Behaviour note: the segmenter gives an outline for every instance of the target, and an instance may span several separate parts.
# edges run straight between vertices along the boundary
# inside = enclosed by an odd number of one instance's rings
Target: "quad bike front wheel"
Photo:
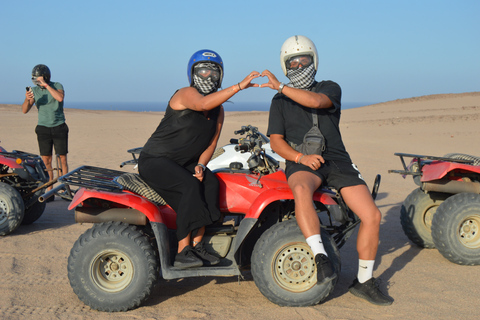
[[[5,183],[0,182],[0,236],[6,235],[10,233],[16,229],[21,223],[24,217],[25,209],[23,200],[20,194],[16,189],[9,185]]]
[[[325,230],[321,234],[323,243],[338,277],[329,283],[318,285],[315,260],[310,248],[306,242],[295,219],[291,219],[274,225],[261,235],[255,246],[252,255],[252,274],[256,285],[264,296],[277,305],[298,307],[315,305],[326,298],[333,290],[340,272],[340,255],[336,246],[330,235]]]
[[[432,235],[434,243],[441,254],[450,261],[462,265],[480,265],[480,194],[472,193],[460,193],[450,197],[442,204],[438,208],[432,222]]]
[[[423,248],[435,248],[435,244],[432,238],[431,230],[432,226],[432,220],[440,204],[442,204],[449,195],[448,194],[432,192],[426,193],[419,188],[417,188],[409,194],[403,203],[400,214],[401,226],[406,236],[415,244]]]
[[[158,257],[145,232],[135,226],[119,222],[110,222],[97,224],[88,230],[77,240],[72,249],[68,261],[68,276],[72,288],[81,301],[95,310],[112,312],[125,311],[138,307],[148,298],[157,280],[159,269]]]

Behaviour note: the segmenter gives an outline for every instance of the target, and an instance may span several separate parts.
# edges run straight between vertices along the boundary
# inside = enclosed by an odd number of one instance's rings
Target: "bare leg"
[[[178,251],[176,252],[180,253],[186,246],[190,245],[191,239],[191,235],[189,232],[188,236],[182,239],[178,242]]]
[[[199,229],[196,235],[193,239],[193,246],[194,246],[200,242],[202,241],[205,231],[205,227],[203,227]]]
[[[303,171],[299,171],[291,175],[288,180],[289,187],[291,188],[295,201],[295,215],[299,226],[305,238],[307,238],[313,235],[320,233],[320,223],[312,200],[314,191],[321,185],[321,179],[317,176],[311,173]]]
[[[59,175],[65,175],[69,170],[68,171],[67,155],[59,155],[61,163],[61,174],[59,171]]]
[[[354,213],[359,217],[361,221],[357,238],[357,250],[359,255],[359,259],[366,260],[375,260],[379,241],[379,233],[381,218],[381,213],[375,204],[366,185],[357,185],[359,186],[344,187],[340,191],[345,202]]]
[[[52,165],[52,157],[51,155],[49,156],[41,156],[42,159],[46,167],[49,178],[50,181],[54,179],[54,177]],[[51,186],[47,188],[47,190],[51,190],[53,187]]]

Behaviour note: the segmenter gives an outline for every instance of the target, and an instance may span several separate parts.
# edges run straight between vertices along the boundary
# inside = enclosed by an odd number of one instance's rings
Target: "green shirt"
[[[64,103],[58,101],[49,93],[47,89],[44,89],[38,86],[32,88],[34,95],[35,100],[35,104],[38,110],[38,125],[49,127],[54,127],[65,123],[65,118],[64,111],[63,107]],[[49,85],[57,90],[64,90],[62,84],[55,82],[50,82]]]

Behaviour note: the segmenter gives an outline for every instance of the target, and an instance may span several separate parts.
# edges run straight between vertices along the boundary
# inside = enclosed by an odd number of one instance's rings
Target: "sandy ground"
[[[242,281],[234,277],[209,277],[182,279],[169,281],[161,280],[146,304],[132,311],[112,314],[94,311],[82,303],[71,290],[67,276],[67,259],[74,242],[90,225],[74,224],[73,212],[67,210],[68,201],[59,200],[49,203],[43,216],[32,225],[22,226],[13,233],[0,239],[0,319],[298,319],[446,319],[477,318],[480,299],[480,267],[459,266],[448,261],[437,250],[422,249],[412,244],[403,233],[399,219],[401,202],[416,187],[411,178],[404,180],[399,174],[388,174],[388,169],[401,169],[401,164],[395,152],[415,153],[440,156],[450,152],[465,153],[480,156],[479,136],[480,97],[478,93],[436,95],[400,100],[344,111],[342,115],[342,134],[350,154],[371,187],[376,173],[383,175],[377,203],[383,215],[378,256],[374,276],[382,279],[382,285],[396,301],[390,307],[376,307],[348,293],[348,286],[356,276],[357,267],[356,240],[354,235],[341,250],[342,268],[340,279],[332,295],[319,305],[302,308],[280,307],[269,302],[257,289],[249,272]],[[159,112],[140,113],[119,111],[89,111],[67,109],[66,114],[70,132],[69,164],[72,169],[84,164],[119,169],[120,162],[129,159],[126,149],[142,146],[156,127],[163,114]],[[24,116],[18,105],[0,105],[0,144],[9,151],[13,149],[39,153],[34,130],[38,114],[34,110]],[[225,145],[240,126],[250,124],[266,132],[268,112],[228,112],[219,145]]]

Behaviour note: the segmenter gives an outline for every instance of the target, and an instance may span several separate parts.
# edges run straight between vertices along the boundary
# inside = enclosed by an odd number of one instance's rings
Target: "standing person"
[[[373,269],[378,246],[381,216],[361,175],[357,168],[352,162],[344,146],[339,129],[341,98],[341,87],[333,81],[315,82],[315,76],[318,65],[318,55],[314,43],[305,36],[293,36],[286,40],[281,49],[280,59],[282,68],[290,83],[284,85],[267,69],[261,74],[268,77],[269,82],[261,85],[279,91],[272,100],[269,117],[268,133],[272,149],[286,160],[286,175],[295,200],[295,214],[299,226],[314,254],[317,267],[317,283],[323,283],[335,279],[336,275],[320,237],[320,224],[312,200],[314,191],[324,184],[331,186],[340,192],[345,202],[361,220],[357,241],[357,249],[359,257],[359,267],[357,277],[348,291],[376,305],[390,305],[393,301],[379,290],[373,274]],[[325,150],[311,154],[304,154],[296,150],[297,146],[301,145],[305,135],[313,126],[314,114],[318,115],[318,126],[325,139]]]
[[[219,183],[216,177],[206,166],[215,150],[224,120],[224,110],[222,104],[238,92],[247,88],[260,86],[250,82],[260,75],[255,70],[239,83],[220,91],[224,73],[223,61],[217,53],[211,50],[201,50],[194,53],[188,63],[187,71],[189,86],[177,90],[170,99],[163,119],[143,148],[139,158],[139,173],[143,180],[161,195],[177,214],[176,222],[177,226],[178,251],[174,263],[174,267],[185,268],[219,264],[220,259],[207,252],[202,241],[206,226],[220,219],[221,215],[219,208]]]
[[[39,146],[40,154],[49,174],[50,180],[54,178],[52,167],[52,151],[54,145],[55,153],[60,156],[61,164],[61,176],[68,172],[67,156],[68,150],[68,136],[69,128],[65,122],[64,107],[64,99],[65,93],[62,84],[58,82],[51,82],[51,71],[46,65],[40,64],[34,67],[32,71],[32,81],[36,86],[27,91],[22,106],[22,110],[24,114],[28,113],[35,103],[38,110],[38,123],[35,130]],[[52,201],[55,197],[51,197],[46,201]]]

